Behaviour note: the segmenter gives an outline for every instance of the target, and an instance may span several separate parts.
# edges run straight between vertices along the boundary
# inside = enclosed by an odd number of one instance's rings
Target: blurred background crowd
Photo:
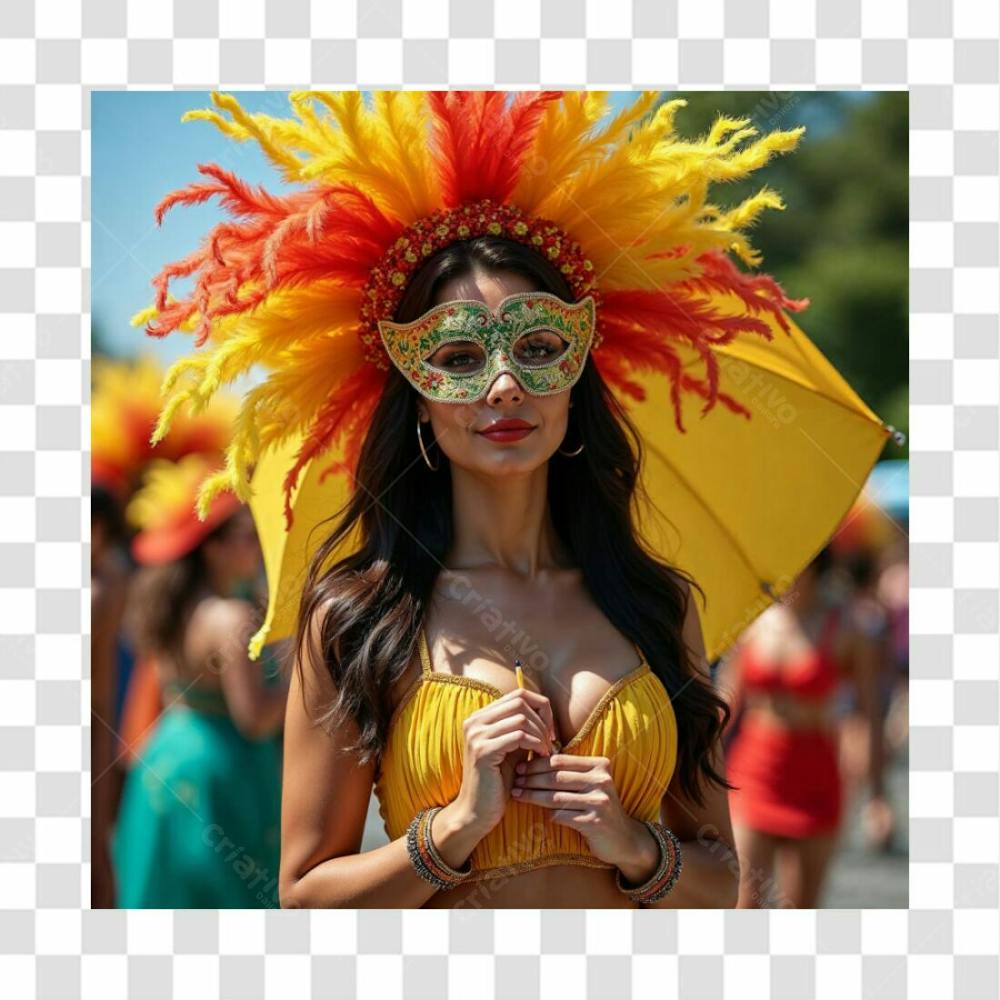
[[[287,688],[273,648],[256,663],[247,659],[246,644],[260,622],[267,595],[261,551],[251,512],[230,494],[219,495],[202,521],[194,510],[201,479],[222,467],[221,447],[228,441],[235,407],[225,396],[197,417],[183,418],[154,449],[148,442],[156,425],[163,369],[148,355],[132,363],[100,358],[95,364],[92,396],[91,577],[92,631],[92,905],[96,907],[217,907],[276,906],[280,807],[280,734]]]
[[[199,104],[200,94],[147,94],[165,104],[143,120],[125,100],[136,95],[106,93],[94,108],[92,479],[92,905],[96,907],[276,907],[280,825],[281,729],[287,687],[278,647],[250,662],[245,646],[262,619],[267,590],[261,554],[250,512],[222,493],[203,522],[194,515],[195,484],[220,464],[235,408],[224,396],[196,418],[179,419],[155,449],[149,443],[159,409],[159,384],[178,345],[153,342],[127,320],[149,302],[149,281],[161,262],[186,253],[215,210],[208,205],[169,217],[161,231],[151,227],[150,208],[165,192],[190,180],[193,163],[241,157],[240,174],[278,188],[279,182],[249,147],[236,153],[209,130],[176,127],[177,143],[163,142],[164,122]],[[730,799],[747,876],[740,906],[906,906],[908,603],[908,477],[905,445],[890,444],[840,528],[779,602],[762,614],[710,669],[734,711],[725,740],[729,780],[743,785]],[[907,430],[907,94],[733,92],[684,92],[688,105],[682,128],[696,135],[720,113],[750,117],[761,131],[806,124],[808,132],[798,153],[767,166],[767,180],[794,210],[766,214],[753,235],[768,268],[790,293],[812,299],[800,325],[867,402],[888,424]],[[164,160],[151,172],[141,139],[144,128],[157,133]],[[362,849],[386,840],[373,798]],[[240,95],[245,105],[267,107],[279,94]],[[732,184],[732,201],[750,194]]]

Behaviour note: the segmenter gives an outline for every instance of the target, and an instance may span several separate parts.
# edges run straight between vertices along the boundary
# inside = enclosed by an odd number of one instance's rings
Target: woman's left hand
[[[534,804],[553,811],[550,815],[553,822],[575,829],[586,839],[591,851],[598,859],[618,867],[629,881],[640,884],[655,870],[659,857],[659,848],[646,826],[626,812],[619,798],[611,773],[611,762],[607,757],[554,754],[548,757],[539,757],[517,764],[512,795],[519,801]]]

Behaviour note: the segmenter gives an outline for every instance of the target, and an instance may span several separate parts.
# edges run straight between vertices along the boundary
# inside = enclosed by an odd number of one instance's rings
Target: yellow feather
[[[741,179],[765,164],[772,156],[793,149],[805,129],[775,132],[743,145],[758,134],[747,119],[718,117],[706,135],[695,141],[678,140],[673,133],[674,116],[685,102],[681,99],[664,103],[655,114],[638,121],[627,142],[611,143],[602,156],[582,157],[573,164],[564,156],[556,165],[567,168],[561,175],[551,170],[547,190],[537,207],[538,214],[554,220],[580,241],[593,261],[600,286],[611,288],[656,288],[691,275],[698,255],[713,248],[732,251],[747,263],[759,264],[760,257],[740,230],[752,224],[764,208],[781,206],[772,192],[759,194],[724,213],[706,201],[709,184]],[[689,248],[684,257],[657,257],[683,244]],[[550,135],[555,135],[565,115],[551,126]]]
[[[234,96],[218,92],[212,92],[211,99],[216,106],[229,113],[236,124],[257,141],[261,148],[275,166],[279,168],[287,181],[296,181],[300,178],[301,161],[279,144],[272,141],[270,133],[274,119],[262,114],[250,115],[242,107]]]
[[[374,123],[376,139],[381,143],[381,155],[385,158],[387,172],[396,178],[409,197],[405,213],[399,216],[408,223],[431,213],[440,205],[437,173],[430,157],[428,138],[429,132],[429,114],[425,95],[420,92],[376,91],[373,98],[375,113]]]
[[[755,195],[749,198],[719,218],[719,223],[725,227],[734,230],[744,229],[754,224],[762,211],[769,208],[783,211],[785,207],[783,200],[778,193],[765,187]]]
[[[245,141],[254,137],[248,129],[226,119],[217,112],[207,109],[193,109],[184,113],[181,118],[182,123],[193,121],[207,121],[213,124],[223,133],[239,141]]]
[[[266,642],[271,628],[270,624],[265,623],[253,636],[248,647],[248,656],[251,661],[256,661],[259,657]]]
[[[160,316],[160,312],[154,305],[139,311],[130,318],[129,323],[133,326],[144,326]],[[190,317],[178,326],[178,331],[190,333],[197,329],[200,316],[196,310]],[[172,296],[168,295],[167,302],[171,303],[177,300]]]
[[[589,157],[597,156],[603,148],[602,141],[591,134],[606,109],[607,93],[590,91],[568,91],[561,100],[551,102],[544,113],[527,161],[530,168],[522,173],[512,197],[513,202],[530,214],[544,214],[538,209],[553,185],[568,177]]]
[[[359,92],[349,91],[340,93],[318,92],[307,95],[324,106],[331,116],[328,127],[326,145],[303,169],[303,178],[331,183],[352,183],[366,191],[382,207],[404,222],[411,222],[433,212],[440,203],[436,171],[431,161],[428,141],[429,119],[425,95],[420,92],[379,91],[374,94],[372,108],[366,108]]]
[[[225,490],[234,490],[235,485],[228,469],[212,474],[201,483],[197,494],[196,509],[197,516],[204,521],[207,517],[214,497]]]

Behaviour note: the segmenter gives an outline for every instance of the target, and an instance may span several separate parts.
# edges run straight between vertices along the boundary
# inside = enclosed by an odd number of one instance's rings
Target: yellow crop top
[[[463,752],[462,723],[467,716],[505,693],[498,688],[478,679],[433,671],[425,631],[420,629],[419,646],[422,674],[392,715],[375,790],[386,832],[391,841],[403,836],[413,817],[423,808],[451,803],[461,787]],[[637,646],[642,663],[611,685],[578,732],[559,752],[609,757],[615,786],[625,810],[639,820],[659,820],[659,806],[674,771],[677,749],[677,724],[669,696]],[[470,881],[500,877],[555,864],[573,864],[599,868],[614,868],[592,854],[585,838],[576,830],[549,820],[550,809],[510,798],[503,819],[472,849]]]

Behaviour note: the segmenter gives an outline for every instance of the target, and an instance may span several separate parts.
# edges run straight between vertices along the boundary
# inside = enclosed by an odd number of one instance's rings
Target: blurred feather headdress
[[[148,354],[133,360],[98,358],[94,363],[91,403],[91,483],[106,488],[124,501],[138,487],[145,468],[155,459],[177,460],[189,454],[202,453],[221,457],[232,440],[233,426],[239,407],[236,397],[228,393],[219,393],[197,414],[179,413],[171,424],[170,431],[154,447],[151,438],[157,426],[160,409],[160,389],[165,373],[156,359]]]
[[[179,559],[191,551],[215,529],[240,509],[240,502],[234,494],[222,492],[213,498],[204,517],[196,517],[195,502],[202,481],[219,471],[222,456],[193,452],[175,461],[158,458],[149,463],[144,470],[141,484],[126,508],[126,517],[137,532],[131,543],[132,554],[138,562],[147,565],[159,565]]]
[[[213,109],[189,111],[182,120],[207,120],[237,142],[255,141],[286,180],[303,186],[287,194],[274,195],[211,163],[197,167],[205,179],[166,196],[154,210],[158,222],[170,208],[218,199],[231,217],[208,231],[197,251],[165,267],[155,279],[155,304],[133,319],[158,338],[182,328],[193,333],[195,350],[172,367],[164,382],[165,403],[156,433],[161,437],[182,412],[202,412],[217,390],[260,364],[268,377],[246,393],[226,453],[226,467],[203,482],[198,505],[203,514],[215,492],[231,488],[243,501],[251,498],[248,471],[263,452],[297,436],[302,442],[284,481],[286,523],[291,524],[291,497],[301,471],[311,461],[337,447],[336,471],[351,475],[390,365],[374,324],[391,317],[412,274],[431,253],[453,241],[491,232],[532,246],[558,265],[577,297],[594,294],[598,319],[591,354],[602,378],[625,397],[645,398],[635,375],[654,369],[669,376],[675,424],[682,431],[681,399],[685,393],[746,415],[745,406],[720,390],[716,348],[743,334],[772,338],[766,315],[787,331],[783,310],[800,311],[809,300],[790,300],[770,275],[741,271],[730,255],[753,269],[761,262],[746,233],[764,209],[783,207],[779,194],[765,187],[728,210],[709,202],[711,184],[740,180],[796,145],[804,128],[759,135],[749,119],[718,116],[708,133],[691,142],[675,135],[674,119],[685,100],[662,101],[658,92],[641,92],[631,106],[612,114],[605,92],[375,91],[368,104],[360,92],[290,94],[291,118],[248,113],[232,95],[212,93]],[[169,284],[185,276],[194,279],[190,294],[173,299]],[[716,299],[731,292],[742,304],[738,313],[718,309]],[[702,370],[683,365],[681,348],[696,352]]]

